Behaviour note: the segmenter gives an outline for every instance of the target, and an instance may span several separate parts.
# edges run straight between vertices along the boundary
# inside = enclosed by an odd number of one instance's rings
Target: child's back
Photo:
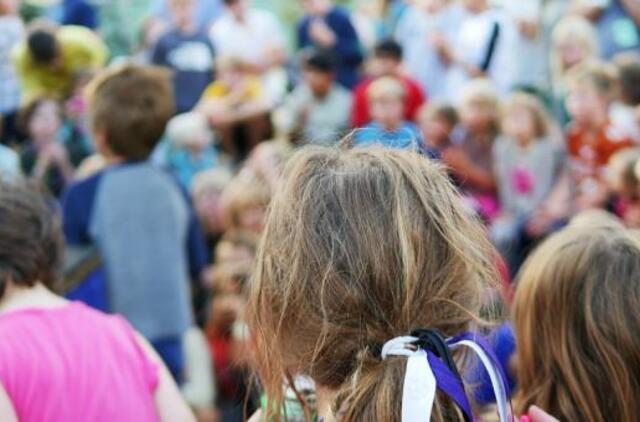
[[[154,394],[159,382],[159,367],[147,357],[137,342],[133,330],[122,318],[115,316],[106,316],[78,303],[73,303],[60,308],[19,310],[0,315],[0,336],[3,340],[0,344],[0,380],[12,402],[19,421],[108,421],[123,420],[154,421],[157,417],[154,401]]]
[[[93,214],[90,225],[90,233],[100,247],[109,281],[109,302],[113,311],[125,315],[147,338],[162,338],[178,335],[186,329],[190,323],[189,286],[189,265],[186,245],[190,221],[190,210],[182,192],[170,175],[145,163],[120,167],[105,173],[96,192]]]
[[[95,290],[106,292],[107,310],[124,315],[158,350],[175,376],[180,377],[182,370],[182,335],[190,325],[192,316],[189,301],[189,279],[197,280],[207,260],[206,248],[190,202],[175,180],[169,174],[147,162],[148,157],[165,130],[166,124],[173,112],[170,81],[166,74],[150,68],[128,66],[106,72],[92,83],[89,89],[92,127],[98,150],[112,166],[102,172],[71,187],[64,200],[64,228],[67,242],[72,245],[96,245],[103,260],[106,280],[96,282]]]

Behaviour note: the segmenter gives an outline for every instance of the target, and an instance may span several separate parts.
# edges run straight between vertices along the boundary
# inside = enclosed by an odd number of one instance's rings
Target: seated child
[[[256,365],[267,399],[254,420],[282,420],[285,390],[299,374],[310,378],[315,386],[317,408],[302,404],[307,420],[344,421],[399,421],[404,408],[412,409],[411,421],[474,421],[464,384],[470,364],[452,338],[462,336],[474,350],[482,349],[467,332],[477,325],[476,317],[497,279],[493,251],[479,222],[465,213],[455,189],[440,166],[411,151],[358,148],[349,150],[306,146],[294,154],[275,193],[249,289],[247,316]],[[509,421],[506,382],[491,365],[501,422]],[[457,385],[454,391],[448,381]]]
[[[616,88],[615,75],[608,66],[598,63],[587,63],[572,70],[569,77],[569,94],[567,100],[567,108],[572,119],[566,133],[572,183],[574,190],[573,209],[579,211],[590,208],[606,206],[611,193],[606,183],[604,172],[611,156],[619,150],[630,147],[633,143],[623,133],[612,125],[609,119],[609,110]]]
[[[443,156],[447,149],[451,147],[452,143],[452,135],[459,122],[458,114],[455,108],[449,105],[434,103],[430,103],[421,108],[418,113],[417,121],[421,131],[425,148],[429,149],[435,153],[439,158]]]
[[[402,67],[403,49],[396,41],[390,39],[379,41],[374,50],[374,56],[371,61],[370,77],[356,86],[353,93],[354,97],[352,116],[352,127],[363,127],[375,120],[371,110],[369,89],[377,79],[387,77],[394,78],[400,82],[404,89],[405,93],[402,100],[402,107],[404,118],[408,121],[415,121],[416,113],[425,101],[425,95],[418,82],[406,75]]]
[[[261,86],[260,79],[253,74],[248,66],[238,58],[222,57],[217,60],[217,80],[210,84],[203,94],[197,107],[197,111],[204,113],[217,133],[224,150],[235,158],[243,157],[250,150],[268,137],[268,128],[269,122],[266,116],[272,108],[271,102]]]
[[[186,190],[191,191],[194,177],[199,173],[212,168],[218,164],[217,153],[213,145],[213,134],[210,129],[205,116],[200,113],[192,112],[179,115],[170,120],[167,127],[166,136],[170,143],[167,160],[168,168],[178,179]]]
[[[513,273],[517,271],[523,257],[524,228],[531,217],[541,206],[555,186],[556,179],[563,162],[563,155],[550,138],[549,127],[549,119],[539,101],[533,96],[526,94],[514,94],[505,104],[502,119],[502,136],[497,139],[493,149],[493,161],[497,180],[501,211],[491,228],[491,239],[508,263]]]
[[[471,207],[487,222],[491,222],[499,214],[499,205],[497,197],[497,183],[495,179],[493,159],[493,144],[499,133],[500,129],[499,100],[497,91],[490,81],[479,79],[468,84],[464,91],[461,108],[461,123],[454,133],[453,147],[446,150],[442,157],[443,163],[449,167],[451,173],[467,199]]]
[[[21,112],[20,119],[24,131],[28,137],[28,142],[22,145],[20,153],[20,158],[22,170],[26,176],[37,180],[55,196],[59,196],[68,184],[72,182],[75,172],[75,168],[91,151],[79,130],[74,125],[66,126],[62,107],[58,102],[41,96],[29,103]]]
[[[381,145],[389,148],[422,150],[424,146],[420,132],[416,125],[405,120],[404,115],[404,100],[407,92],[401,82],[391,77],[383,77],[372,83],[368,90],[368,100],[373,121],[356,132],[354,136],[354,145],[358,146]],[[431,154],[430,150],[424,153]]]
[[[102,296],[108,311],[123,315],[148,339],[167,363],[175,378],[181,380],[183,373],[182,336],[193,323],[190,289],[190,282],[199,282],[201,273],[209,259],[197,219],[185,192],[170,174],[152,165],[147,159],[165,131],[166,124],[173,114],[172,82],[166,72],[156,68],[127,65],[105,71],[93,80],[89,88],[89,105],[93,138],[97,149],[109,165],[106,169],[70,187],[63,200],[65,236],[68,244],[81,247],[96,246],[103,260],[102,276],[91,280],[96,284],[81,284],[74,293],[75,298],[87,300]]]
[[[640,411],[640,385],[636,374],[640,364],[640,344],[636,329],[640,324],[640,285],[637,281],[637,275],[640,271],[640,242],[637,233],[627,231],[604,218],[604,224],[587,226],[571,226],[544,242],[527,261],[520,275],[515,299],[513,316],[517,341],[517,369],[518,389],[514,402],[516,414],[524,414],[530,406],[537,405],[562,421],[635,421]]]
[[[303,62],[303,82],[286,98],[284,106],[279,109],[277,113],[283,113],[287,133],[293,133],[296,142],[329,145],[337,143],[346,133],[350,125],[349,116],[352,104],[352,94],[335,81],[335,64],[331,56],[321,53],[313,53]]]

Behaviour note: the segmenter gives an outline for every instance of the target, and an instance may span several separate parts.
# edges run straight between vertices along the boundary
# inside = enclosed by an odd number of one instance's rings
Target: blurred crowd
[[[463,196],[469,213],[479,215],[496,250],[507,303],[512,299],[511,280],[536,244],[584,211],[599,210],[612,214],[630,228],[640,228],[640,3],[635,0],[287,0],[0,0],[0,178],[7,181],[25,178],[36,182],[49,197],[49,207],[62,216],[67,253],[65,295],[101,310],[122,314],[154,347],[180,385],[184,396],[201,421],[233,421],[264,405],[251,376],[247,344],[245,284],[250,280],[267,210],[287,160],[302,145],[361,147],[373,145],[418,151],[425,159],[442,163]]]

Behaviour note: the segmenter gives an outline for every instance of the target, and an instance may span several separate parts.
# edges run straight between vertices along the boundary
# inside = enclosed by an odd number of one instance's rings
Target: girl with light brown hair
[[[315,382],[318,420],[347,422],[362,421],[428,421],[460,421],[473,419],[461,376],[469,366],[460,347],[467,346],[478,353],[492,376],[502,418],[507,421],[506,386],[491,354],[485,351],[477,337],[464,334],[478,327],[484,294],[496,284],[494,253],[479,222],[472,220],[441,167],[413,152],[374,148],[347,150],[311,147],[298,151],[287,165],[282,181],[272,202],[263,239],[259,249],[254,277],[250,284],[249,328],[254,344],[256,365],[269,403],[254,420],[281,420],[284,386],[293,387],[295,376],[306,376]],[[313,412],[300,394],[307,420],[313,420]]]
[[[518,352],[517,377],[519,385],[515,405],[518,414],[526,413],[528,407],[535,404],[561,420],[590,422],[607,421],[634,421],[640,414],[640,299],[640,240],[637,235],[611,223],[598,226],[576,225],[565,230],[547,240],[528,260],[521,274],[515,299],[514,316]]]

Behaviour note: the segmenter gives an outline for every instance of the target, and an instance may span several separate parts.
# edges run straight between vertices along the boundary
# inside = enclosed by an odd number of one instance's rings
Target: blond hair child
[[[213,143],[214,137],[204,114],[193,112],[189,112],[173,117],[167,125],[166,137],[169,143],[169,148],[167,156],[167,167],[178,179],[186,190],[191,191],[194,178],[199,173],[211,169],[219,164],[218,155]]]
[[[407,94],[405,87],[401,81],[393,77],[381,77],[373,82],[369,87],[367,93],[372,122],[357,131],[354,137],[354,145],[361,146],[381,145],[390,148],[420,150],[423,144],[420,132],[415,124],[405,121],[404,112],[405,105],[404,101]]]
[[[464,90],[460,112],[460,125],[455,134],[454,147],[447,150],[441,159],[449,167],[454,179],[458,182],[473,208],[487,221],[492,221],[498,214],[497,185],[493,169],[493,144],[500,132],[500,102],[498,93],[491,81],[484,79],[478,79],[469,83]]]
[[[539,100],[529,94],[518,93],[513,95],[504,104],[501,122],[502,134],[493,146],[493,160],[501,209],[499,217],[493,222],[491,229],[492,240],[508,262],[513,272],[517,270],[523,258],[526,241],[525,227],[534,214],[541,208],[554,187],[564,161],[564,153],[550,137],[549,119]]]

